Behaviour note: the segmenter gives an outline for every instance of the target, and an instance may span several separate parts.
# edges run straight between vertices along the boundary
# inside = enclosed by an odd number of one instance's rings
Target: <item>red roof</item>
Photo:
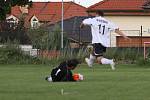
[[[29,24],[30,20],[33,16],[36,16],[37,17],[39,21],[57,21],[61,20],[61,13],[62,5],[61,7],[62,3],[60,2],[33,2],[32,5],[32,7],[29,7],[28,14],[26,16],[26,23],[28,23],[27,25]],[[64,19],[69,18],[73,16],[87,16],[86,10],[87,10],[86,8],[73,2],[64,2]],[[13,15],[19,17],[21,15],[21,11],[19,7],[20,6],[14,6],[16,7],[12,7],[11,11],[11,15]]]
[[[135,14],[134,13],[133,11],[140,12],[144,10],[142,7],[143,7],[143,5],[148,1],[146,0],[104,0],[100,2],[95,4],[95,5],[90,6],[88,9],[88,11],[103,10],[107,12],[108,12],[108,11],[112,13],[113,12],[114,12],[116,13],[113,14],[117,14],[116,12],[117,12],[122,11],[127,11],[123,13],[126,13],[127,15],[127,13],[132,11],[133,13],[131,14]]]

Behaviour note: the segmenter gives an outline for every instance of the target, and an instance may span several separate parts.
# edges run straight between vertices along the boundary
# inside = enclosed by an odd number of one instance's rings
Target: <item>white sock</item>
[[[101,61],[102,64],[112,64],[113,62],[113,60],[112,59],[102,58]]]
[[[91,64],[93,64],[95,59],[97,58],[91,54],[90,53],[90,57],[89,60]]]

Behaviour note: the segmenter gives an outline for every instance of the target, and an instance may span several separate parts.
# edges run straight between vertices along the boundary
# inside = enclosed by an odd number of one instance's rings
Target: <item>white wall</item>
[[[142,24],[144,31],[148,31],[149,28],[150,30],[150,16],[107,16],[106,18],[112,21],[117,24],[120,28],[122,30],[139,30]]]
[[[134,31],[124,31],[125,34],[127,34],[127,36],[139,36],[140,34],[140,30],[142,25],[143,27],[143,36],[150,36],[150,16],[105,16],[105,18],[115,23],[120,29],[121,30],[136,30]],[[112,40],[111,42],[111,46],[114,47],[116,46],[116,35],[114,32],[111,36],[111,40]]]
[[[31,55],[29,56],[34,56],[34,57],[38,56],[38,49],[34,49],[33,50],[32,45],[19,45],[20,49],[26,54]],[[0,47],[5,47],[7,45],[0,45]]]
[[[38,49],[34,49],[33,50],[32,45],[20,45],[21,50],[25,53],[31,56],[35,56],[35,58],[38,54]]]

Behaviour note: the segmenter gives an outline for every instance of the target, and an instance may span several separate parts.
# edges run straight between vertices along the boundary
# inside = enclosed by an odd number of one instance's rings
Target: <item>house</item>
[[[56,22],[61,20],[61,15],[62,3],[60,2],[33,2],[31,7],[27,5],[22,7],[20,6],[16,6],[12,7],[11,12],[11,14],[7,15],[7,18],[8,22],[13,23],[18,23],[22,17],[25,21],[25,27],[28,28],[33,27],[31,28],[36,28],[44,24],[52,22]],[[70,18],[74,16],[87,16],[86,8],[73,2],[64,2],[64,19],[66,19]]]
[[[143,43],[146,42],[150,42],[150,1],[148,0],[104,0],[100,2],[93,5],[88,8],[88,13],[92,14],[94,12],[97,10],[103,10],[106,18],[112,21],[117,24],[120,28],[122,30],[129,36],[132,38],[132,42],[130,41],[125,41],[122,37],[118,36],[115,34],[114,33],[111,37],[112,42],[111,43],[112,48],[113,47],[139,47],[143,46]]]

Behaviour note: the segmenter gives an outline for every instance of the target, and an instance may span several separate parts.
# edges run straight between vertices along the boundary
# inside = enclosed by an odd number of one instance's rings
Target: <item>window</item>
[[[15,29],[17,27],[16,24],[17,26],[17,21],[15,19],[11,18],[9,19],[7,19],[8,24],[9,22],[9,27],[13,28],[12,27]]]
[[[35,18],[34,18],[31,23],[31,27],[34,28],[38,28],[39,27],[39,23],[37,19]]]

